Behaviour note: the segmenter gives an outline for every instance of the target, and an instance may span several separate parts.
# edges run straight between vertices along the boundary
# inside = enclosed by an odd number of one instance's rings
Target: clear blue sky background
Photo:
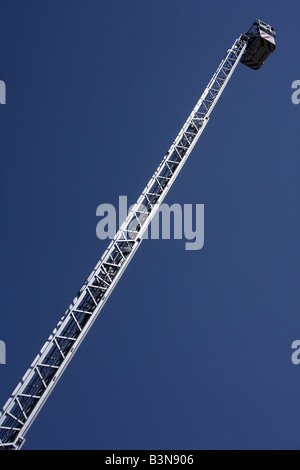
[[[145,241],[26,437],[26,449],[294,449],[300,448],[300,369],[291,363],[291,343],[300,337],[300,308],[299,135],[300,107],[291,103],[291,83],[299,78],[299,1],[254,0],[250,2],[183,0],[54,0],[1,2],[0,19],[1,64],[0,77],[7,84],[7,105],[0,108],[1,150],[1,311],[0,338],[7,344],[7,365],[0,366],[0,407],[4,404],[108,244],[96,238],[96,207],[103,202],[117,204],[119,195],[126,195],[133,204],[182,126],[229,46],[259,18],[271,24],[278,33],[278,48],[258,72],[239,65],[193,153],[167,197],[166,203],[205,204],[205,247],[197,252],[184,250],[184,240]]]

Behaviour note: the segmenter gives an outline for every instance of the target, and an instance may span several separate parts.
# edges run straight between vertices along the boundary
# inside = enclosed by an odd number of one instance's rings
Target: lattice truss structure
[[[179,173],[205,127],[208,121],[211,112],[224,89],[244,52],[247,45],[247,39],[242,35],[234,44],[223,59],[197,104],[133,208],[96,266],[61,319],[5,405],[0,418],[0,449],[5,450],[20,449],[25,441],[24,437],[29,428],[95,320],[142,241],[142,236]]]

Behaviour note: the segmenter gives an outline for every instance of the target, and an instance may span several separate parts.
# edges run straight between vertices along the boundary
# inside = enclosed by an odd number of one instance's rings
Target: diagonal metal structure
[[[208,122],[211,113],[239,62],[249,48],[249,41],[253,41],[253,26],[250,35],[242,34],[227,52],[205,90],[178,135],[119,230],[103,255],[53,331],[5,405],[0,418],[0,449],[5,450],[20,449],[25,442],[25,435],[94,322],[141,243],[143,235],[182,168]]]

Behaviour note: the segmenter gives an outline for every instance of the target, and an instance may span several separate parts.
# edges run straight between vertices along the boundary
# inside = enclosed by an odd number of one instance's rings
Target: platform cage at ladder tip
[[[271,53],[275,50],[276,46],[275,39],[276,33],[272,27],[266,23],[260,20],[256,20],[253,24],[249,31],[241,37],[245,39],[249,42],[246,49],[241,59],[241,63],[255,70],[257,70],[263,65],[265,61]]]

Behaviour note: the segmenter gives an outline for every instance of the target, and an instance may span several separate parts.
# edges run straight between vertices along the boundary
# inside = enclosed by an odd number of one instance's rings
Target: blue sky
[[[292,82],[300,79],[298,44],[299,1],[212,2],[195,0],[61,1],[14,0],[1,5],[0,23],[1,59],[0,77],[7,85],[7,104],[0,108],[1,138],[1,320],[0,337],[7,345],[7,365],[0,365],[0,407],[4,404],[108,244],[96,238],[96,207],[103,203],[117,204],[119,195],[127,195],[129,203],[134,203],[194,106],[229,46],[259,18],[271,24],[278,33],[276,50],[260,71],[253,71],[240,64],[215,109],[208,125],[166,199],[167,204],[205,204],[205,246],[197,252],[184,250],[185,240],[145,240],[102,312],[27,435],[26,449],[298,449],[300,441],[299,369],[291,363],[291,343],[300,337],[299,164],[299,132],[300,106],[291,104]]]

